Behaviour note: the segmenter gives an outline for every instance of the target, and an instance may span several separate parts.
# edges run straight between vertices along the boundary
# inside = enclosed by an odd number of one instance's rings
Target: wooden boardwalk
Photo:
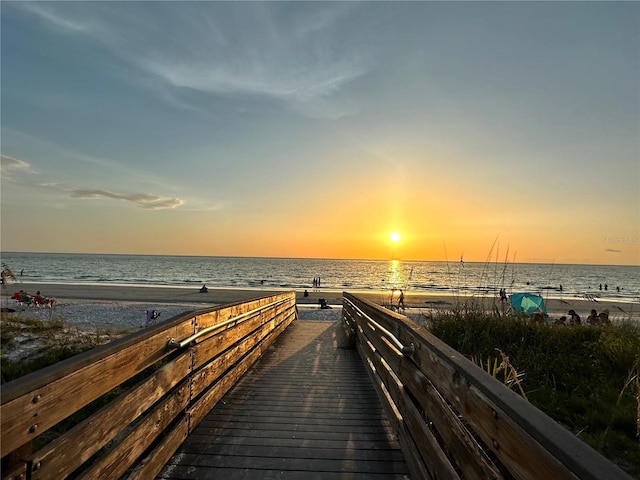
[[[290,325],[256,364],[195,429],[157,477],[161,479],[288,479],[408,479],[408,471],[398,442],[394,439],[370,379],[356,350],[345,348],[341,323],[297,320]]]

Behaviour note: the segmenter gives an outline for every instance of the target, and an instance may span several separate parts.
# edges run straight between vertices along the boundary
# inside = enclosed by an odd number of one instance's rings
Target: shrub
[[[638,447],[638,429],[640,425],[640,385],[638,378],[640,359],[640,328],[630,324],[618,326],[556,326],[529,323],[526,318],[495,315],[467,310],[440,313],[428,319],[428,327],[432,333],[461,353],[475,360],[495,357],[497,349],[508,356],[510,364],[521,376],[521,383],[530,402],[633,475],[640,475],[640,451]]]

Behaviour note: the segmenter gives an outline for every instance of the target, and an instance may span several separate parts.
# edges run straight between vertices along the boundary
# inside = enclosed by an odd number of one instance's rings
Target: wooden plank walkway
[[[297,320],[290,325],[256,364],[195,429],[157,477],[161,479],[287,479],[408,479],[408,472],[398,442],[394,439],[370,379],[356,351],[344,347],[341,323]]]

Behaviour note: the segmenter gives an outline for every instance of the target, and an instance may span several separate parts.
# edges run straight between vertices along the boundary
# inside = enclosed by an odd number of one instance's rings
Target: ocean
[[[2,252],[0,258],[13,272],[20,282],[75,284],[129,285],[182,287],[192,289],[204,284],[211,288],[227,288],[288,290],[312,288],[314,278],[319,278],[321,289],[344,291],[388,291],[394,288],[401,288],[408,292],[478,295],[494,294],[504,287],[508,293],[523,292],[538,293],[547,298],[591,298],[630,302],[640,302],[640,266],[541,264],[495,262],[434,262],[430,261],[311,259],[142,255],[81,254]]]
[[[542,294],[545,298],[614,300],[618,302],[640,302],[640,266],[622,266],[451,262],[262,258],[130,255],[26,253],[2,252],[0,258],[14,273],[20,283],[178,287],[192,290],[204,284],[211,288],[229,288],[265,290],[300,290],[312,288],[314,278],[319,278],[321,290],[360,292],[373,291],[389,292],[392,288],[401,288],[408,292],[460,295],[493,295],[503,288],[509,293],[525,291]],[[159,321],[203,307],[202,304],[155,304],[118,302],[61,302],[53,309],[18,308],[17,314],[46,320],[59,319],[75,328],[87,331],[130,329],[144,327],[148,308],[160,313]],[[300,309],[301,317],[318,320],[339,319],[339,310],[314,309]]]

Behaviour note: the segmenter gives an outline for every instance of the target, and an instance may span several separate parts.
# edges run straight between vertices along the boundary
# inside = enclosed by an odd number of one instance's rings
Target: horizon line
[[[217,255],[195,254],[169,254],[147,253],[120,253],[98,252],[62,252],[40,251],[27,251],[13,250],[9,251],[0,250],[0,255],[5,254],[35,254],[68,255],[100,255],[123,256],[192,257],[225,258],[244,258],[267,259],[296,260],[330,260],[353,261],[392,262],[394,261],[410,263],[411,262],[438,263],[463,264],[467,263],[472,264],[502,264],[506,265],[513,264],[558,265],[610,266],[636,267],[640,267],[640,264],[619,264],[582,262],[578,263],[572,263],[556,262],[552,260],[538,261],[513,261],[497,260],[493,261],[487,260],[466,260],[462,261],[446,260],[406,259],[402,259],[394,258],[390,259],[380,258],[343,258],[321,257],[295,257],[248,255]]]

